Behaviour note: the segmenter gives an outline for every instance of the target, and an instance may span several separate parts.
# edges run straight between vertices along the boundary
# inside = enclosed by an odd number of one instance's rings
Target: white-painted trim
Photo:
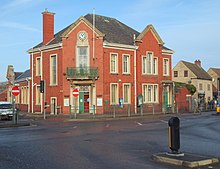
[[[118,74],[119,69],[118,68],[118,53],[110,52],[110,74]],[[116,68],[115,72],[112,72],[111,69],[111,65],[112,67],[111,63],[111,59],[112,55],[116,55],[116,61],[115,65],[116,63],[115,67],[116,65],[115,70]]]
[[[57,44],[42,46],[43,47],[34,48],[30,49],[27,51],[29,54],[34,52],[35,53],[36,52],[43,51],[51,49],[55,50],[53,49],[56,48],[61,48],[62,47],[62,43],[57,43]]]
[[[135,49],[137,49],[137,46],[131,45],[122,44],[114,43],[110,43],[106,41],[104,41],[103,44],[103,48],[119,49],[120,49],[132,51]]]

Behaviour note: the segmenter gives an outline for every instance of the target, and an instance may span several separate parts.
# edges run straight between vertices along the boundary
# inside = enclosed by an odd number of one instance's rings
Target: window
[[[158,66],[158,60],[155,56],[153,59],[153,73],[154,75],[159,74],[157,72],[158,68],[157,64]]]
[[[50,85],[56,85],[57,83],[57,56],[56,55],[52,55],[50,58]]]
[[[89,63],[88,54],[88,47],[86,46],[79,46],[78,49],[78,65],[76,66],[81,67],[88,67]]]
[[[110,59],[110,73],[118,73],[118,55],[116,54],[111,54]]]
[[[207,83],[207,90],[210,91],[211,89],[209,88],[211,88],[209,83],[208,85]]]
[[[142,59],[142,73],[145,74],[147,73],[146,68],[147,63],[147,59],[148,58],[144,57]]]
[[[41,97],[40,90],[40,86],[36,86],[36,105],[40,105],[41,103]]]
[[[184,77],[188,77],[188,71],[186,69],[184,72]]]
[[[36,59],[36,76],[41,76],[41,59],[42,58],[38,57]]]
[[[130,98],[131,90],[130,92],[131,87],[130,89],[130,84],[124,84],[123,87],[123,97],[124,101],[123,99],[124,104],[130,104]]]
[[[199,90],[203,90],[203,86],[202,83],[199,83]]]
[[[110,100],[111,102],[109,103],[113,104],[117,104],[118,102],[118,84],[111,84],[110,87]]]
[[[128,55],[123,55],[123,73],[125,74],[129,74],[130,72],[130,56]]]
[[[178,71],[174,71],[174,77],[178,77]]]
[[[152,52],[147,52],[147,55],[142,57],[142,74],[150,74],[154,75],[158,74],[158,61],[157,57],[154,57]]]
[[[152,74],[152,59],[153,57],[152,56],[153,54],[149,52],[147,54],[147,74]]]
[[[154,103],[158,102],[158,85],[156,84],[144,84],[143,87],[143,91],[142,89],[143,93],[142,93],[143,95],[143,102],[146,103]]]
[[[163,59],[163,75],[165,76],[169,76],[169,59]]]

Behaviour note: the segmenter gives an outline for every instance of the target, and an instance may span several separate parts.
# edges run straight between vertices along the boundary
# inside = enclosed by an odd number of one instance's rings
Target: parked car
[[[13,106],[11,102],[0,102],[0,120],[3,119],[5,119],[12,120],[13,114]]]

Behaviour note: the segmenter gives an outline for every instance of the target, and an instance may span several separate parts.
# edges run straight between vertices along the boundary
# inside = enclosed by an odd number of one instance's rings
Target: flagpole
[[[95,8],[93,8],[93,60],[95,59],[95,55],[94,57],[95,53]]]

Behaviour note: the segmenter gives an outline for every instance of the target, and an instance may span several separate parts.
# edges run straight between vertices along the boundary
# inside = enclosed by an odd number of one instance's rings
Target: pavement
[[[157,154],[153,154],[152,157],[153,160],[159,162],[176,165],[178,166],[182,166],[190,168],[200,167],[210,165],[219,163],[219,159],[215,157],[206,156],[202,156],[197,154],[187,153],[183,153],[183,156],[173,155],[169,153],[159,153]]]

